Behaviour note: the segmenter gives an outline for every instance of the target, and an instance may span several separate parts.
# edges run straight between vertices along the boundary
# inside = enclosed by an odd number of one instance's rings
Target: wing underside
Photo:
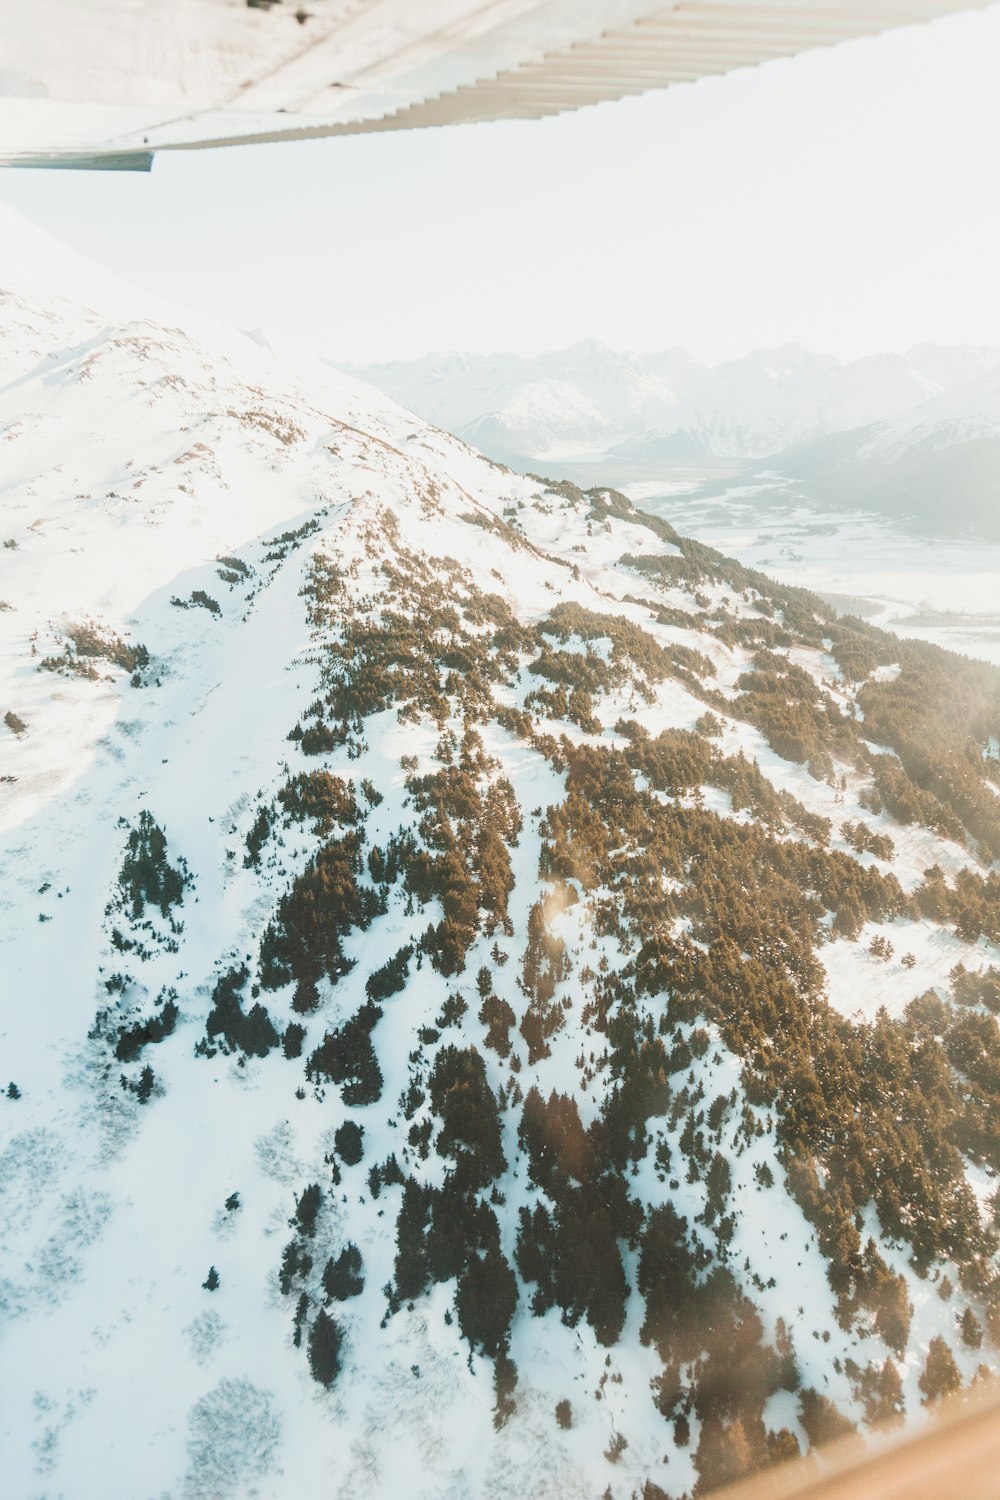
[[[505,120],[535,119],[747,66],[975,7],[974,0],[627,0],[299,0],[0,0],[0,164],[146,169],[157,151]]]

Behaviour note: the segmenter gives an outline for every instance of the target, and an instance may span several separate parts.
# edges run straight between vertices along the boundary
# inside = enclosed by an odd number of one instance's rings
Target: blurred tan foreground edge
[[[884,1434],[867,1442],[850,1437],[802,1460],[755,1475],[747,1481],[713,1492],[712,1500],[1000,1500],[1000,1379],[984,1381],[942,1402],[928,1425],[913,1435]]]

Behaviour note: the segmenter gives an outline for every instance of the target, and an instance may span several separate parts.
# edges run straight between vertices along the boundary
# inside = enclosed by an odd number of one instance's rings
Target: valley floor
[[[700,495],[700,481],[716,476],[685,474],[670,474],[666,481],[644,480],[624,486],[632,500],[672,523],[683,535],[691,535],[782,582],[812,589],[841,613],[852,613],[907,638],[926,640],[950,650],[1000,665],[1000,545],[972,538],[956,539],[920,534],[873,514],[825,510],[797,491],[784,500],[769,484],[733,486],[720,494]]]

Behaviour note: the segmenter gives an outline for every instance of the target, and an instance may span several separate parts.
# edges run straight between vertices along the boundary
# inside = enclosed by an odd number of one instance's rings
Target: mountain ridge
[[[998,365],[1000,352],[983,347],[916,344],[904,355],[871,355],[846,363],[790,343],[708,367],[674,349],[658,355],[621,354],[592,339],[530,359],[510,355],[470,356],[432,355],[420,360],[375,366],[345,366],[428,419],[466,436],[486,433],[496,456],[515,453],[525,462],[611,456],[627,464],[635,453],[674,443],[711,457],[762,458],[826,434],[889,420]]]

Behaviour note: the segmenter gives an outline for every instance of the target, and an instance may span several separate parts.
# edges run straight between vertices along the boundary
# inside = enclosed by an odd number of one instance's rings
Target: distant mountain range
[[[650,355],[621,354],[593,340],[530,359],[512,355],[431,355],[417,361],[349,368],[408,408],[504,461],[581,460],[618,454],[631,461],[681,461],[697,456],[760,458],[810,440],[892,419],[1000,368],[1000,351],[986,348],[919,345],[904,355],[873,355],[848,364],[794,345],[754,353],[712,368],[676,350]]]
[[[457,434],[492,458],[512,466],[585,480],[590,470],[603,481],[649,479],[682,466],[707,468],[718,460],[776,471],[832,505],[874,508],[929,525],[1000,532],[1000,350],[985,347],[918,345],[905,354],[873,355],[847,364],[792,344],[709,367],[676,350],[644,355],[622,354],[592,340],[530,359],[512,355],[431,355],[419,360],[349,369],[422,417]]]
[[[816,500],[839,507],[849,506],[880,511],[940,532],[971,531],[993,539],[1000,538],[1000,368],[960,384],[892,419],[813,440],[777,456],[781,472],[804,485]]]

